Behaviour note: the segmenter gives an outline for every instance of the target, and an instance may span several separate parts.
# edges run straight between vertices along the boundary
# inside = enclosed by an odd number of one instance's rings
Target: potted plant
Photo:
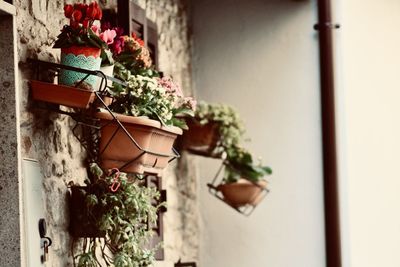
[[[69,19],[70,21],[69,25],[65,25],[61,31],[53,47],[56,48],[61,48],[61,63],[68,66],[76,67],[91,70],[99,70],[101,62],[101,49],[107,46],[104,42],[93,29],[98,27],[93,24],[97,20],[101,20],[102,16],[102,11],[97,2],[93,2],[88,5],[84,4],[65,5],[64,10],[65,17]],[[62,70],[59,79],[59,83],[66,85],[73,85],[82,80],[85,76],[85,74],[67,70]],[[84,84],[91,87],[96,83],[96,76],[90,76],[84,80]]]
[[[237,209],[243,206],[250,205],[255,206],[262,200],[262,191],[266,190],[267,186],[267,182],[263,177],[272,173],[271,168],[254,162],[251,153],[242,147],[241,143],[244,133],[245,133],[243,123],[235,109],[228,105],[222,104],[212,104],[200,102],[197,106],[194,118],[186,118],[189,129],[183,136],[181,142],[182,148],[187,150],[192,153],[212,157],[224,158],[223,164],[224,170],[224,176],[221,182],[216,182],[216,177],[212,183],[208,185],[212,193],[220,198],[219,191],[225,202]]]
[[[160,77],[159,73],[155,70],[151,59],[149,50],[144,46],[144,41],[137,37],[135,33],[132,33],[132,36],[124,36],[112,47],[115,60],[119,63],[115,65],[117,65],[116,76],[119,78],[125,80],[127,79],[127,75],[138,75],[150,77]]]
[[[182,143],[183,149],[187,149],[192,153],[209,156],[219,156],[229,147],[238,144],[244,133],[244,129],[243,124],[237,112],[231,106],[224,104],[213,104],[202,102],[200,102],[197,106],[194,118],[186,118],[189,130],[182,136]]]
[[[72,5],[68,4],[64,6],[64,16],[69,19],[69,24],[64,26],[53,47],[56,48],[61,48],[61,64],[72,67],[95,71],[100,69],[101,59],[101,51],[107,48],[107,44],[100,37],[100,33],[97,32],[98,26],[94,25],[94,21],[102,19],[102,11],[96,1],[88,5],[79,3]],[[59,85],[52,84],[39,81],[31,81],[32,95],[34,99],[47,102],[64,105],[69,107],[86,109],[94,101],[95,96],[92,90],[98,79],[97,76],[84,73],[65,69],[60,69],[58,80]]]
[[[116,172],[111,175],[104,175],[102,171],[95,163],[90,166],[90,180],[85,187],[78,187],[72,186],[72,201],[78,196],[80,203],[79,209],[70,209],[70,230],[74,237],[93,237],[89,239],[85,239],[85,243],[78,255],[74,259],[74,264],[79,267],[94,266],[108,266],[112,264],[116,267],[135,266],[143,267],[151,265],[154,260],[154,254],[158,247],[148,248],[149,238],[152,234],[151,225],[155,225],[157,218],[157,212],[160,207],[165,205],[165,202],[154,205],[154,201],[158,202],[160,195],[156,188],[149,188],[142,186],[123,173]],[[104,237],[100,243],[95,237]],[[92,230],[88,233],[84,233],[85,228]],[[83,211],[83,214],[78,214]]]
[[[261,162],[257,164],[253,162],[253,158],[250,152],[239,146],[234,145],[226,150],[225,171],[223,182],[216,189],[221,192],[226,202],[236,208],[246,205],[256,206],[262,200],[262,192],[267,186],[267,181],[263,177],[272,173],[271,167],[262,166]]]
[[[177,136],[182,134],[182,130],[187,128],[185,120],[178,116],[183,115],[192,115],[196,104],[191,97],[184,97],[179,87],[169,78],[146,77],[139,75],[132,75],[127,70],[127,87],[114,86],[113,91],[114,102],[109,107],[134,140],[134,143],[108,112],[100,112],[95,115],[101,121],[100,156],[101,166],[106,169],[117,167],[126,172],[160,174],[173,156],[172,147]]]

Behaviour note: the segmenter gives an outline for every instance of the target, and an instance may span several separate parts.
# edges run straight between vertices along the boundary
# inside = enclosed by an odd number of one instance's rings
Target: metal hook
[[[114,171],[115,173],[115,175],[112,185],[109,187],[112,192],[116,192],[119,188],[120,186],[120,182],[118,181],[120,174],[120,173],[119,169],[115,168],[114,168],[112,169],[111,170],[109,175],[112,175]]]

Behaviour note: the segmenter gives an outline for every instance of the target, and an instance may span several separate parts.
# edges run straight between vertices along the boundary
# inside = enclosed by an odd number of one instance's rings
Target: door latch
[[[43,250],[43,254],[41,256],[41,262],[43,263],[47,261],[48,257],[48,249],[52,244],[52,239],[46,236],[47,231],[47,227],[46,222],[44,218],[41,218],[38,223],[39,229],[40,241],[40,245]]]

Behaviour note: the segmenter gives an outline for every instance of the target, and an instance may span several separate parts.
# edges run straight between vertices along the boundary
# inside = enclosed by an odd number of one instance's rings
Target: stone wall
[[[21,109],[20,119],[21,127],[22,156],[39,160],[44,177],[44,187],[46,199],[46,219],[48,223],[48,234],[53,240],[53,244],[50,250],[50,262],[45,266],[72,266],[72,259],[70,251],[71,239],[67,230],[69,219],[66,199],[67,185],[69,181],[82,182],[86,175],[84,160],[85,152],[70,131],[75,122],[68,117],[36,108],[29,97],[28,81],[33,75],[25,60],[30,57],[51,61],[59,61],[59,51],[51,48],[52,44],[66,20],[63,15],[63,9],[64,1],[60,0],[47,1],[43,0],[15,0],[17,11],[18,50],[19,62]],[[180,257],[184,261],[198,260],[197,202],[196,197],[197,186],[195,172],[195,162],[184,154],[181,160],[168,169],[164,178],[164,183],[168,193],[168,211],[165,216],[165,247],[166,261],[157,263],[157,266],[172,266]],[[191,93],[190,59],[190,43],[188,38],[187,15],[186,6],[179,0],[160,1],[151,0],[137,2],[148,11],[148,17],[157,23],[159,31],[159,61],[160,69],[165,73],[173,76],[176,81],[181,84],[187,94]],[[107,3],[113,5],[112,0]]]

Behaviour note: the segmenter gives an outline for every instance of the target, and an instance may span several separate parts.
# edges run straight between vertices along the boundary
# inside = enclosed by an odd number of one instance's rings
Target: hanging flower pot
[[[242,178],[237,181],[238,182],[228,183],[222,184],[217,187],[217,190],[221,192],[226,202],[236,208],[246,205],[250,205],[255,206],[261,201],[263,196],[262,191],[266,189],[267,185],[267,181],[263,180],[256,183],[250,181]]]
[[[188,132],[183,135],[181,145],[182,143],[182,148],[193,154],[201,155],[209,157],[221,157],[221,154],[230,147],[238,143],[244,132],[244,128],[242,122],[237,113],[232,107],[224,104],[212,104],[201,102],[197,106],[194,118],[187,118],[186,122],[189,128]]]
[[[30,83],[32,98],[36,100],[52,103],[74,108],[78,108],[87,109],[94,100],[96,95],[91,91],[73,87],[60,85],[44,82],[33,80],[31,80]]]
[[[64,25],[54,44],[53,48],[61,48],[61,64],[68,66],[87,70],[96,71],[100,69],[101,59],[101,51],[107,47],[107,44],[99,37],[100,31],[98,26],[94,22],[102,19],[102,11],[96,2],[89,5],[81,4],[69,5],[65,5],[64,12],[65,17],[69,19],[69,23]],[[62,69],[59,74],[59,84],[72,86],[83,80],[80,84],[85,88],[92,89],[98,79],[97,75],[90,75],[86,78],[87,74],[69,70]]]
[[[100,112],[95,115],[101,121],[100,142],[99,150],[101,165],[104,169],[118,168],[122,171],[142,174],[147,173],[159,175],[168,164],[169,160],[175,156],[172,149],[174,142],[178,135],[182,135],[182,129],[172,126],[162,126],[160,122],[143,117],[137,117],[115,114],[117,119],[119,120],[133,138],[133,141],[129,137],[113,118],[111,114],[104,112]]]
[[[196,120],[191,118],[187,118],[186,122],[188,126],[189,130],[183,134],[182,139],[182,147],[187,150],[194,154],[211,155],[215,150],[217,146],[220,139],[219,130],[219,124],[215,122],[211,122],[204,124],[202,124]]]
[[[79,254],[73,256],[74,266],[127,266],[124,262],[116,264],[119,257],[130,259],[134,259],[134,263],[146,263],[137,266],[152,266],[155,254],[161,245],[158,241],[153,239],[151,243],[149,238],[155,230],[151,226],[155,225],[161,212],[161,208],[165,206],[165,202],[160,199],[160,192],[152,186],[147,186],[134,175],[128,175],[117,170],[105,173],[94,162],[89,167],[87,186],[83,187],[71,186],[72,193],[70,219],[70,232],[75,237],[107,237],[101,240],[101,246],[103,253],[100,252],[100,246],[98,238],[91,238],[84,241],[87,245],[80,245],[72,251]],[[106,263],[103,265],[92,264],[100,261]],[[104,229],[102,232],[97,229]],[[77,211],[81,213],[73,213]]]
[[[75,67],[83,69],[95,71],[100,69],[101,59],[100,55],[101,51],[100,48],[80,46],[72,46],[65,48],[61,48],[61,64],[68,66]],[[85,79],[84,79],[88,74],[84,73],[74,71],[61,69],[59,77],[59,84],[73,86],[79,82],[83,79],[85,80],[81,84],[86,85],[90,88],[93,88],[99,79],[94,75],[90,75]]]

